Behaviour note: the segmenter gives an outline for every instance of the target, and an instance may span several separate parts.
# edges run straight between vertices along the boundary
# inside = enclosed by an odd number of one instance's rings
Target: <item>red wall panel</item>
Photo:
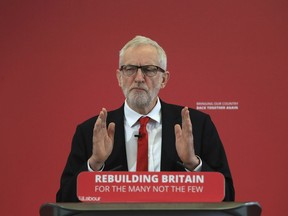
[[[216,124],[225,146],[235,183],[236,201],[259,201],[263,208],[263,215],[284,215],[285,201],[285,184],[288,179],[286,168],[286,123],[288,119],[287,110],[287,51],[288,45],[287,14],[288,4],[285,0],[249,1],[210,0],[198,1],[189,0],[143,1],[138,0],[76,1],[7,1],[0,1],[0,140],[1,150],[0,165],[2,170],[0,199],[3,215],[16,215],[20,212],[25,215],[38,215],[38,210],[41,204],[55,201],[55,194],[58,188],[60,176],[70,149],[70,142],[77,124],[98,113],[103,106],[109,109],[117,108],[124,100],[120,89],[117,84],[115,72],[118,66],[118,52],[126,41],[139,34],[147,36],[159,42],[168,54],[168,69],[172,75],[167,87],[160,93],[163,100],[196,108],[198,102],[238,102],[238,110],[206,109]]]

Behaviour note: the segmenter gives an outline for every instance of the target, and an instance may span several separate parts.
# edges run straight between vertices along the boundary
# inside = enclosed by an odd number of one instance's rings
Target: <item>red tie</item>
[[[146,128],[146,126],[150,118],[148,117],[142,117],[138,120],[140,121],[140,125],[138,141],[138,145],[137,160],[137,171],[148,171],[148,134]]]

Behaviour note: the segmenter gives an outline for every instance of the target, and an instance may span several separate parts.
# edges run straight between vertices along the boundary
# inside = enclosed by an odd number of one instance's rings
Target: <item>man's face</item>
[[[125,96],[127,100],[128,105],[134,110],[142,114],[146,114],[152,110],[156,103],[158,94],[161,88],[165,87],[168,81],[169,77],[169,72],[167,71],[163,73],[158,71],[154,77],[143,76],[141,69],[137,69],[139,70],[133,75],[129,76],[124,75],[122,71],[117,70],[117,77],[119,85],[122,89]],[[157,51],[155,47],[148,45],[141,45],[141,46],[129,48],[126,51],[122,59],[122,65],[135,65],[139,66],[150,65],[160,66],[161,68]]]

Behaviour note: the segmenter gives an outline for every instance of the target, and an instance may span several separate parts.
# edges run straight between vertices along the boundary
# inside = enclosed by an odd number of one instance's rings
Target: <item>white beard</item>
[[[142,91],[144,92],[140,93],[130,92],[126,94],[127,103],[131,105],[130,106],[140,109],[142,109],[146,107],[149,107],[152,101],[151,95],[150,95],[146,92]]]

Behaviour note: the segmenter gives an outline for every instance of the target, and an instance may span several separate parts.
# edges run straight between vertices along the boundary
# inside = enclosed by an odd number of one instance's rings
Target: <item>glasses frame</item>
[[[157,72],[160,72],[165,73],[165,70],[158,66],[154,65],[144,65],[140,66],[136,65],[122,65],[119,70],[123,72],[125,76],[131,77],[131,76],[135,75],[138,71],[140,68],[143,75],[148,77],[152,77],[156,76]],[[149,72],[145,71],[145,68],[149,67],[150,66],[156,67],[156,69],[157,69],[155,73],[148,75],[148,73]],[[125,67],[128,67],[126,66],[134,67],[136,69],[135,72],[129,75],[130,74],[125,73]]]

